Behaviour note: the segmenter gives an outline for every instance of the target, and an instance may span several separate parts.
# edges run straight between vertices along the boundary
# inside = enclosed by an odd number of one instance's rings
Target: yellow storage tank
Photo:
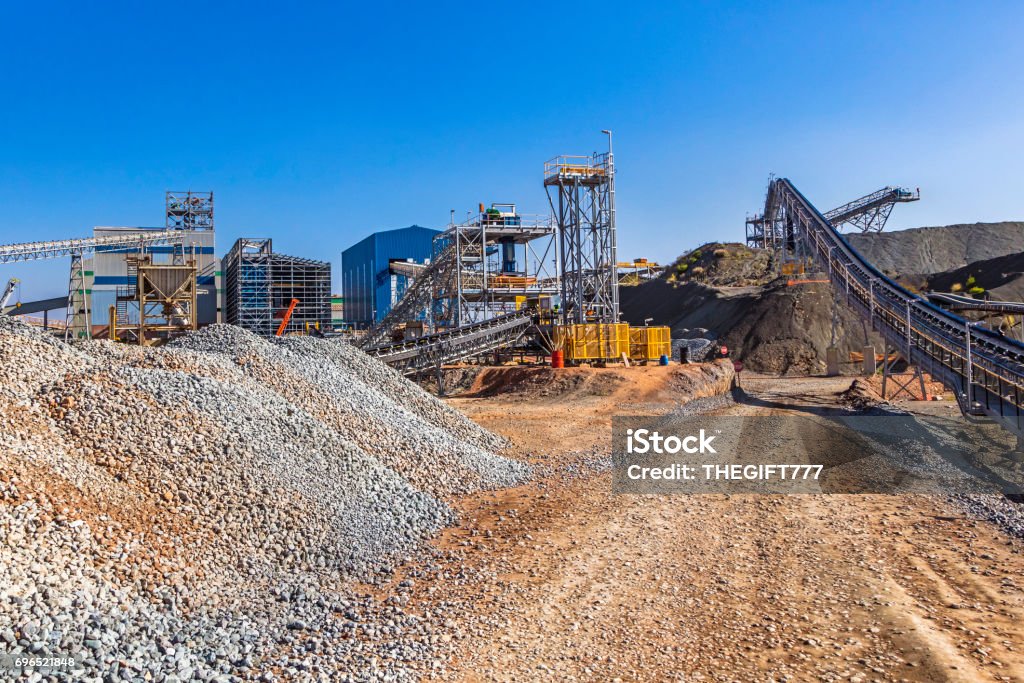
[[[560,330],[566,360],[578,361],[607,360],[621,359],[623,354],[629,354],[630,346],[629,325],[625,323],[607,324],[588,323],[562,326]]]
[[[630,359],[635,361],[652,360],[657,360],[663,355],[671,357],[671,341],[670,328],[666,326],[654,326],[650,327],[630,327],[630,348],[629,355]]]

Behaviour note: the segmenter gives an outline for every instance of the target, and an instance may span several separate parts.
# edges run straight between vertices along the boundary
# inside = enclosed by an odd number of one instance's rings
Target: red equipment
[[[292,298],[288,307],[276,332],[276,337],[281,337],[286,329],[295,308],[299,302],[297,298]]]

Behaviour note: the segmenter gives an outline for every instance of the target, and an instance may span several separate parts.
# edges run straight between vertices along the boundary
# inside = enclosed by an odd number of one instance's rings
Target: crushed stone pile
[[[176,680],[257,677],[267,671],[302,672],[308,661],[330,662],[353,680],[401,676],[405,664],[430,657],[428,650],[395,648],[393,658],[376,659],[336,631],[345,625],[335,615],[350,610],[345,587],[356,581],[382,581],[428,537],[455,519],[447,501],[467,491],[519,484],[531,474],[527,466],[494,453],[505,443],[370,357],[338,341],[303,338],[267,341],[232,326],[215,325],[158,350],[96,341],[69,345],[0,315],[0,636],[7,651],[73,653],[89,678],[119,670],[130,679]],[[319,657],[305,650],[309,638],[321,641]]]
[[[672,340],[672,344],[673,358],[679,358],[680,354],[680,349],[684,347],[688,349],[688,360],[691,362],[702,362],[712,357],[716,348],[714,344],[711,340],[700,338],[695,339],[676,339]]]

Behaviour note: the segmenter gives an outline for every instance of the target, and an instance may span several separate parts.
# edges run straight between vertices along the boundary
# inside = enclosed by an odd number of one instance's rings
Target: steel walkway
[[[889,343],[901,348],[908,361],[955,391],[961,409],[965,414],[986,416],[996,419],[1002,426],[1018,435],[1024,435],[1022,404],[1024,397],[1024,344],[985,329],[906,290],[881,273],[845,241],[836,228],[786,179],[775,179],[769,186],[764,215],[767,220],[779,221],[784,229],[793,233],[828,275],[837,292]]]

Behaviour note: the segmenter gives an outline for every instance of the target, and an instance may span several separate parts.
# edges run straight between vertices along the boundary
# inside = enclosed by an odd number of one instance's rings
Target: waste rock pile
[[[530,475],[527,465],[494,454],[505,443],[359,350],[333,340],[298,338],[269,342],[232,326],[214,325],[163,348],[142,348],[97,341],[68,345],[0,315],[0,647],[6,651],[73,653],[88,676],[122,670],[130,679],[183,680],[306,670],[309,660],[333,662],[335,673],[400,676],[404,663],[430,654],[394,647],[395,659],[370,660],[351,639],[339,638],[321,646],[332,656],[295,655],[307,630],[330,635],[353,581],[381,581],[428,536],[455,519],[447,501],[467,491],[519,484]]]

